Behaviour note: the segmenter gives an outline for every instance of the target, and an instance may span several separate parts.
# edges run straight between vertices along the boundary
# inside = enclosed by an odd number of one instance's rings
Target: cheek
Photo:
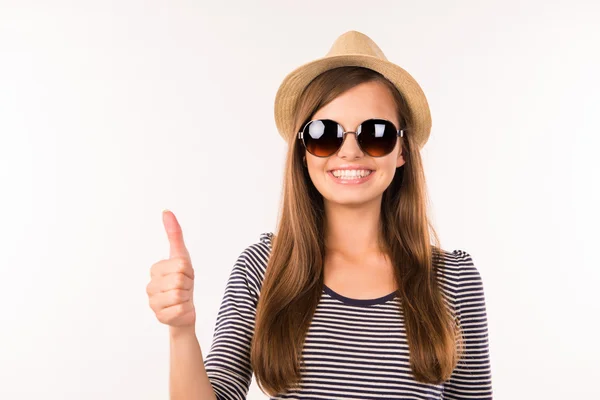
[[[325,174],[327,170],[326,164],[326,160],[325,159],[321,159],[307,156],[307,167],[310,174],[316,174],[318,173]]]
[[[319,161],[321,160],[311,161],[307,160],[307,165],[309,178],[317,189],[317,190],[323,194],[323,189],[324,191],[328,187],[327,180],[327,167],[325,163]]]
[[[326,171],[322,168],[317,167],[309,165],[308,170],[309,175],[314,184],[318,186],[320,182],[324,182],[326,178]]]
[[[402,156],[396,151],[389,155],[378,159],[376,163],[378,169],[383,172],[387,175],[391,174],[392,176],[395,172],[399,165],[403,163]]]

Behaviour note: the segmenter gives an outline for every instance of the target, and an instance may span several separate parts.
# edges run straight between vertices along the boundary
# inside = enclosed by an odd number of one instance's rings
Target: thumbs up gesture
[[[159,321],[173,327],[195,326],[196,316],[193,300],[194,278],[194,272],[189,253],[185,245],[181,228],[174,214],[166,209],[163,213],[163,222],[170,245],[170,258],[159,261],[151,266],[151,280],[147,286],[146,291],[149,297],[150,306]]]

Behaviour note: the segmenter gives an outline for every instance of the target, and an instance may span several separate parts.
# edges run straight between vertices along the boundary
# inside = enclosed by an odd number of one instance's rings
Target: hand
[[[151,270],[151,280],[147,286],[150,306],[155,313],[158,320],[163,323],[173,327],[194,327],[196,319],[195,309],[193,300],[194,278],[194,272],[189,253],[185,245],[181,228],[175,216],[171,211],[165,210],[163,214],[163,222],[170,245],[170,255],[168,259],[162,260],[152,265]]]

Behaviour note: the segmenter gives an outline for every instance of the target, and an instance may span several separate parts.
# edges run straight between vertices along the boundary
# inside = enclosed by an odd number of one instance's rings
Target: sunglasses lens
[[[332,155],[340,148],[343,140],[343,132],[340,126],[335,121],[329,120],[313,120],[305,127],[303,135],[304,142],[308,151],[315,156],[324,157]]]
[[[378,157],[386,155],[393,151],[397,140],[397,131],[394,125],[389,121],[378,119],[371,119],[361,124],[358,140],[360,147],[368,154],[374,157]]]

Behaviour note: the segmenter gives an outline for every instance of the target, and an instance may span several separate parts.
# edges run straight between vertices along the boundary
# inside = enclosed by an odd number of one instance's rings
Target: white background
[[[597,254],[600,199],[598,185],[600,82],[600,7],[596,1],[273,1],[124,1],[0,1],[0,251],[0,399],[168,399],[168,328],[156,321],[145,292],[151,264],[168,256],[168,244],[161,218],[162,208],[172,209],[180,220],[196,270],[197,335],[204,353],[208,352],[225,283],[237,256],[263,232],[275,230],[280,200],[285,144],[276,131],[273,115],[274,94],[285,75],[299,65],[325,55],[336,37],[351,29],[370,35],[388,57],[411,73],[429,98],[433,122],[431,138],[423,150],[432,217],[445,249],[469,251],[482,276],[486,293],[494,399],[554,399],[597,398],[600,260]],[[253,381],[248,399],[264,399]]]

